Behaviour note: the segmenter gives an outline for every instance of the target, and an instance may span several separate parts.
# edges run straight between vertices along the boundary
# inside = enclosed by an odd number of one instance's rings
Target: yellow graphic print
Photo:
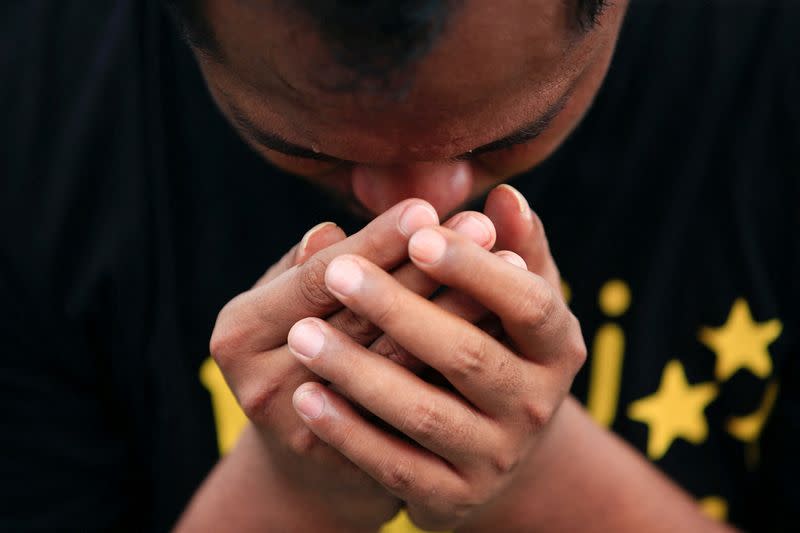
[[[596,422],[605,427],[610,427],[613,422],[617,409],[622,372],[623,355],[625,350],[625,337],[622,329],[617,323],[606,323],[599,328],[592,344],[592,352],[587,403],[587,409]],[[626,283],[620,280],[612,280],[603,285],[599,294],[599,306],[605,315],[618,318],[628,310],[631,300],[630,290]]]
[[[401,511],[393,520],[386,524],[381,528],[380,533],[426,533],[425,531],[418,528],[413,524],[405,511]]]
[[[563,280],[561,280],[560,289],[561,287],[561,293],[564,300],[568,305],[570,303],[572,296],[571,286]]]
[[[713,383],[705,383],[688,385],[683,366],[679,360],[672,360],[665,367],[658,390],[652,395],[633,402],[628,408],[628,416],[632,419],[647,424],[649,429],[647,451],[648,457],[654,460],[662,458],[676,438],[682,438],[694,444],[699,444],[708,437],[708,425],[703,411],[717,395],[718,391],[717,385]]]
[[[200,368],[200,378],[202,383],[211,394],[216,427],[219,451],[221,455],[227,454],[238,439],[247,422],[247,419],[226,382],[219,368],[209,356]]]
[[[679,360],[670,360],[665,366],[657,392],[629,404],[628,417],[648,425],[647,456],[654,461],[663,458],[677,437],[698,445],[707,438],[709,429],[704,410],[717,397],[719,384],[730,378],[740,369],[747,369],[759,378],[768,378],[772,371],[772,363],[768,348],[782,333],[782,324],[777,318],[760,323],[754,321],[749,305],[742,297],[733,302],[727,321],[720,327],[701,327],[698,339],[716,354],[715,382],[689,384],[682,364]],[[625,346],[624,332],[616,322],[608,321],[597,330],[592,344],[587,409],[598,423],[607,427],[611,425],[617,413]],[[220,453],[225,454],[232,448],[246,424],[247,420],[214,361],[209,357],[200,368],[200,379],[211,395]],[[773,380],[767,386],[760,405],[754,413],[727,419],[726,429],[734,437],[750,446],[754,446],[775,403],[779,390],[777,381]],[[599,309],[609,318],[618,318],[629,310],[632,298],[630,289],[624,281],[615,279],[603,284],[598,296]],[[719,520],[726,520],[728,513],[727,501],[718,496],[708,496],[698,501],[704,513]],[[413,525],[405,512],[400,512],[396,518],[382,528],[382,533],[418,533],[422,531]],[[562,292],[567,302],[571,299],[571,291],[567,283],[562,283]]]
[[[746,368],[759,378],[767,378],[772,370],[772,363],[767,347],[778,338],[783,330],[780,320],[773,319],[763,323],[756,323],[753,319],[749,305],[742,297],[735,301],[725,324],[717,328],[706,327],[701,329],[699,335],[700,341],[711,349],[716,355],[715,377],[720,381],[725,381],[740,369]]]
[[[728,504],[724,499],[718,496],[709,496],[698,500],[702,512],[711,518],[721,522],[727,520],[728,510]]]
[[[752,443],[759,437],[765,423],[776,401],[778,392],[778,386],[777,382],[773,381],[767,387],[760,406],[755,412],[745,416],[737,417],[732,417],[728,420],[727,427],[728,432],[735,437],[740,440],[747,443]]]
[[[611,280],[604,284],[599,293],[598,302],[602,311],[609,316],[614,317],[618,317],[625,313],[630,306],[631,300],[631,294],[630,289],[624,281],[616,279]]]
[[[226,383],[222,374],[215,362],[209,357],[203,363],[200,370],[200,380],[211,395],[217,433],[219,450],[221,455],[228,453],[232,448],[246,425],[247,419],[237,402],[235,397]],[[425,533],[413,525],[405,512],[401,512],[381,529],[381,533]]]

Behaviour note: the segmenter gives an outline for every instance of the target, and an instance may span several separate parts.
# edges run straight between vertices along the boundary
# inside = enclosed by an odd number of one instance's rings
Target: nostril
[[[460,190],[463,186],[465,182],[469,181],[470,177],[470,171],[469,164],[465,162],[453,164],[452,174],[449,176],[450,188],[456,190]]]
[[[416,197],[428,201],[440,213],[449,213],[468,199],[472,190],[472,176],[469,164],[465,162],[451,163],[417,163],[402,165],[375,166],[371,165],[356,165],[352,171],[352,191],[357,200],[373,213],[378,214],[406,199]]]

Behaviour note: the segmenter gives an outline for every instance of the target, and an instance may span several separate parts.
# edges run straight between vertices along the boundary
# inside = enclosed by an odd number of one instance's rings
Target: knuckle
[[[462,480],[455,484],[444,484],[427,487],[417,487],[413,499],[408,499],[408,509],[411,520],[418,526],[428,530],[450,530],[455,529],[473,514],[489,498],[483,498],[468,480]]]
[[[549,403],[531,400],[527,400],[523,405],[523,414],[531,432],[537,432],[547,425],[552,418],[554,411],[554,407],[549,404]]]
[[[523,391],[525,385],[524,368],[521,368],[520,362],[517,356],[507,351],[503,351],[493,356],[493,366],[489,373],[490,378],[485,381],[486,391],[500,397],[507,397],[511,392]]]
[[[331,325],[344,333],[353,339],[353,341],[359,344],[363,344],[372,340],[378,332],[378,329],[366,318],[355,313],[348,309],[343,309],[341,312],[336,314],[330,321]]]
[[[575,376],[585,363],[588,357],[588,351],[586,346],[582,339],[575,342],[575,346],[571,352],[573,355],[573,363],[571,369],[571,377],[574,378]]]
[[[219,314],[209,342],[209,352],[212,357],[219,367],[224,372],[234,364],[245,347],[248,336],[248,332],[235,321],[226,306]]]
[[[398,345],[392,338],[384,334],[379,337],[370,347],[371,351],[377,354],[391,359],[396,355]]]
[[[391,492],[397,494],[408,494],[415,486],[416,477],[414,470],[413,463],[405,459],[389,459],[380,467],[382,484]]]
[[[400,296],[398,290],[389,290],[381,297],[374,315],[374,323],[384,329],[390,328],[394,319],[397,315],[397,311],[400,303]]]
[[[456,501],[451,503],[451,509],[449,514],[451,515],[456,523],[462,522],[471,516],[480,504],[474,501],[466,500]]]
[[[290,451],[295,455],[303,457],[308,457],[321,442],[317,436],[312,431],[306,427],[302,426],[292,433],[289,438],[287,445]]]
[[[355,428],[353,423],[346,423],[340,427],[340,429],[332,434],[329,441],[333,447],[339,450],[345,450],[352,447],[353,440],[355,437]]]
[[[282,389],[281,380],[275,380],[264,384],[259,383],[257,388],[253,387],[253,390],[245,390],[238,395],[238,400],[243,411],[248,418],[258,425],[265,425],[271,418],[275,409],[276,400]]]
[[[494,473],[501,475],[505,475],[509,474],[515,470],[519,463],[520,458],[516,451],[502,447],[495,450],[490,457],[490,465]]]
[[[444,418],[437,407],[431,403],[416,402],[408,411],[406,416],[401,425],[401,431],[402,431],[413,438],[421,440],[430,440],[441,433],[445,422]]]
[[[299,297],[313,309],[325,309],[331,306],[333,298],[327,290],[324,279],[327,263],[318,257],[312,257],[299,267],[298,273],[299,277],[298,282]]]
[[[229,328],[223,328],[217,325],[212,334],[209,344],[209,353],[220,369],[224,371],[229,368],[235,358],[234,354],[238,351],[237,348],[241,343],[241,335],[235,333]]]
[[[487,340],[483,335],[471,334],[466,334],[460,341],[457,347],[453,352],[450,364],[451,366],[450,371],[455,374],[461,377],[471,377],[481,373],[486,369],[488,348],[487,344]]]
[[[558,310],[558,302],[555,297],[553,291],[544,279],[537,277],[527,285],[517,302],[516,315],[520,321],[532,330],[540,330],[550,324]]]
[[[571,320],[574,326],[572,330],[577,332],[572,336],[573,340],[573,346],[570,352],[573,356],[574,364],[574,372],[576,373],[586,362],[588,355],[588,350],[582,334],[579,321],[574,315],[570,314]]]
[[[413,361],[407,350],[401,346],[392,338],[386,335],[383,335],[376,340],[370,348],[372,351],[397,363],[404,366],[408,366]]]
[[[384,262],[384,259],[387,255],[386,237],[379,232],[373,231],[368,231],[364,233],[363,248],[363,253],[359,254],[362,255],[371,261],[380,264]]]
[[[446,506],[446,515],[451,516],[454,523],[458,523],[462,522],[475,512],[477,508],[484,504],[487,498],[472,486],[468,486],[450,493]]]

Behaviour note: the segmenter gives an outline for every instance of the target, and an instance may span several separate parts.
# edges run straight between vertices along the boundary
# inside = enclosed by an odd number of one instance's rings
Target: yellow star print
[[[675,439],[680,437],[694,444],[699,444],[707,438],[708,427],[704,412],[709,403],[717,396],[718,390],[714,383],[688,384],[682,364],[677,360],[673,360],[666,364],[657,393],[633,402],[628,409],[628,416],[632,419],[648,425],[648,435],[647,456],[654,460],[658,460],[664,456]]]
[[[720,381],[725,381],[735,374],[740,368],[746,368],[759,378],[767,378],[772,370],[772,363],[767,347],[779,337],[782,331],[782,324],[777,318],[761,323],[756,323],[753,319],[748,303],[742,298],[738,298],[734,303],[725,324],[717,328],[704,327],[700,331],[698,339],[716,353],[715,377]]]
[[[775,404],[778,393],[778,383],[773,381],[766,388],[760,407],[754,412],[748,415],[737,417],[731,417],[727,423],[727,429],[729,433],[741,441],[751,443],[756,441],[761,433],[765,423]]]

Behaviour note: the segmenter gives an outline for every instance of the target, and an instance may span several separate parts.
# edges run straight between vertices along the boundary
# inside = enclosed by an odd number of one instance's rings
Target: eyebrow
[[[508,148],[531,141],[542,134],[563,109],[573,92],[575,86],[571,87],[538,117],[512,133],[504,137],[450,158],[453,161],[468,161],[479,155]],[[347,162],[346,160],[325,154],[293,143],[277,134],[263,130],[255,124],[238,108],[229,102],[229,110],[236,125],[247,133],[259,144],[268,149],[290,156],[326,162]]]

